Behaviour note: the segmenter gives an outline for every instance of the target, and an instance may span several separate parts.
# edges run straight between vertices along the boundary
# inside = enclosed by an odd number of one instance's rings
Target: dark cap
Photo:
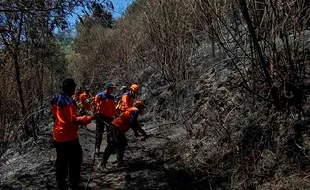
[[[87,85],[85,85],[84,88],[87,92],[88,91],[90,90],[90,87]]]
[[[104,85],[105,90],[107,88],[116,88],[116,86],[115,86],[110,82],[106,82],[105,87]]]

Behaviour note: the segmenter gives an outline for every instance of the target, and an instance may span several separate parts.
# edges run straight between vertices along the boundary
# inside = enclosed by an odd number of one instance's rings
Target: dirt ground
[[[95,134],[95,124],[93,123],[87,126],[87,130],[83,129],[80,130],[80,142],[83,149],[83,160],[80,189],[177,189],[193,189],[194,178],[185,170],[179,162],[180,158],[173,150],[177,147],[175,142],[183,136],[179,129],[177,136],[170,126],[155,127],[152,125],[145,125],[146,132],[152,135],[149,138],[135,137],[130,130],[127,134],[129,147],[127,147],[124,160],[126,165],[120,169],[115,165],[116,155],[112,155],[107,166],[110,168],[107,172],[101,172],[98,167],[101,158],[95,157],[95,161],[93,165]],[[38,142],[28,141],[21,145],[19,149],[15,148],[8,149],[1,157],[2,164],[0,165],[1,175],[0,190],[5,189],[56,189],[55,172],[55,149],[52,147],[50,137],[45,137],[42,143]],[[102,153],[106,145],[106,139],[104,139],[101,148]]]

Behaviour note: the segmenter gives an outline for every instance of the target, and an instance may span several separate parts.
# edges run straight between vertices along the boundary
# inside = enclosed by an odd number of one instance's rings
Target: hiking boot
[[[125,179],[128,181],[132,179],[130,174],[127,172],[125,176]]]
[[[101,163],[99,163],[98,167],[101,172],[107,172],[109,170],[106,166]]]
[[[100,148],[96,148],[95,151],[96,154],[99,154],[100,152]]]
[[[78,186],[72,186],[67,189],[69,190],[78,190]]]
[[[95,154],[99,159],[100,155],[100,148],[96,148],[95,150]]]
[[[125,165],[126,164],[122,161],[120,161],[117,163],[117,167],[124,167]]]
[[[105,168],[106,168],[107,160],[103,157],[100,162],[100,166],[101,166]]]

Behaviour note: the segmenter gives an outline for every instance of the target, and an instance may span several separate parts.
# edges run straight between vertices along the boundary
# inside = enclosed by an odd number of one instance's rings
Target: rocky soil
[[[95,133],[95,123],[88,125],[88,130],[80,129],[80,139],[83,150],[83,164],[82,168],[80,189],[181,189],[190,189],[194,186],[195,180],[179,162],[180,158],[176,152],[177,147],[175,142],[185,140],[180,137],[186,138],[181,129],[176,130],[169,125],[149,125],[145,124],[144,127],[151,136],[147,140],[140,137],[133,137],[132,132],[128,132],[129,148],[127,148],[125,155],[125,159],[126,166],[122,168],[118,168],[114,162],[116,159],[114,154],[109,160],[108,166],[110,170],[106,172],[101,172],[98,168],[99,158],[95,157],[95,163],[93,164]],[[4,153],[1,157],[0,174],[1,182],[0,189],[34,189],[50,189],[48,190],[56,189],[55,170],[54,166],[56,157],[55,150],[52,145],[51,136],[41,136],[37,144],[31,139],[8,149]],[[102,146],[102,151],[106,147],[105,141]],[[53,128],[50,124],[49,128]],[[92,170],[91,178],[89,179]]]

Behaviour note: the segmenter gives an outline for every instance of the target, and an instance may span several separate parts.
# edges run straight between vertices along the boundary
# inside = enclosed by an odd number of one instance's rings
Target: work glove
[[[86,115],[91,116],[95,115],[94,114],[92,111],[86,110],[85,113],[86,111]]]

